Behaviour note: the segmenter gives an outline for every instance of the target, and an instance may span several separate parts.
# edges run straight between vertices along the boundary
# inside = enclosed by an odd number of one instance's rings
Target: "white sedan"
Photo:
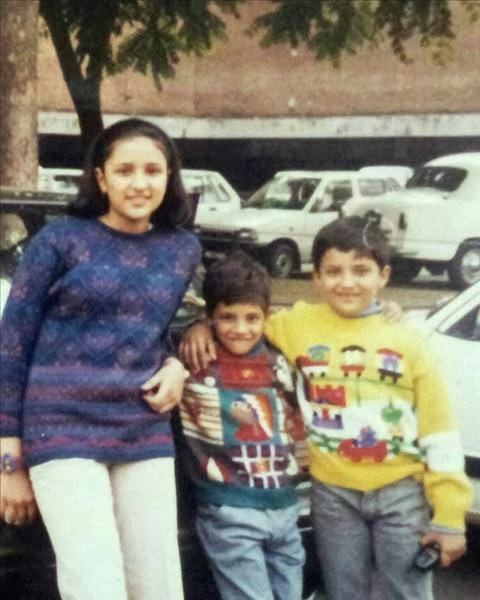
[[[456,413],[466,460],[466,469],[475,489],[475,502],[469,514],[469,521],[480,525],[480,353],[480,280],[476,283],[426,315],[420,311],[413,311],[407,314],[407,318],[421,327],[431,339],[439,357]]]

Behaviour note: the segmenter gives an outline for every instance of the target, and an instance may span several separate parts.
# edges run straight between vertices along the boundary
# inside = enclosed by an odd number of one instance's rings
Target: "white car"
[[[195,219],[195,225],[206,225],[215,223],[220,220],[224,220],[226,215],[233,211],[239,210],[241,206],[241,198],[231,185],[219,172],[207,170],[181,169],[181,175],[184,186],[188,194],[197,196],[198,200]]]
[[[220,219],[215,223],[198,223],[197,232],[206,251],[206,257],[223,253],[237,245],[256,256],[265,264],[273,277],[289,277],[293,272],[311,268],[311,251],[314,238],[321,227],[337,218],[347,200],[375,196],[393,189],[399,189],[400,185],[382,177],[368,175],[364,176],[355,171],[281,171],[251,196],[240,210],[228,213],[228,219]]]
[[[474,505],[469,514],[469,521],[480,525],[480,341],[480,281],[479,281],[425,316],[425,311],[412,311],[406,315],[411,322],[418,326],[430,337],[441,364],[441,369],[446,381],[456,414],[466,460],[466,470],[474,486],[475,494]]]
[[[83,172],[79,169],[48,168],[38,167],[38,174],[37,189],[41,191],[55,192],[69,194],[77,194],[79,185]]]
[[[480,279],[480,151],[444,156],[433,160],[418,168],[406,184],[406,188],[377,198],[365,200],[356,204],[350,214],[369,215],[380,220],[381,226],[388,234],[396,255],[393,265],[397,279],[407,281],[415,277],[424,266],[433,274],[440,274],[446,270],[452,284],[459,288],[463,288]]]
[[[389,178],[400,184],[401,187],[404,187],[413,174],[414,170],[410,167],[401,165],[369,165],[362,168],[358,171],[360,175],[365,176],[369,175],[369,176]]]
[[[187,193],[197,201],[195,224],[203,224],[214,223],[231,211],[239,210],[241,206],[241,198],[231,185],[219,172],[200,169],[181,169],[181,178]],[[49,191],[76,195],[82,174],[82,170],[78,169],[50,168],[39,167],[37,188],[41,191]]]

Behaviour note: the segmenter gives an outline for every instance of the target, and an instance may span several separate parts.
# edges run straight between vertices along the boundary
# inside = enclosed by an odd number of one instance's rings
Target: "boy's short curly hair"
[[[323,256],[332,247],[344,252],[355,250],[358,254],[372,258],[382,270],[389,263],[391,250],[386,236],[373,218],[356,216],[338,218],[320,229],[315,238],[312,249],[312,261],[315,270],[319,270]]]
[[[230,304],[242,303],[255,304],[259,305],[266,314],[270,308],[271,290],[270,279],[265,268],[251,257],[241,250],[234,250],[224,258],[216,261],[206,271],[203,283],[203,297],[205,301],[207,315],[211,316],[216,307],[219,303]]]

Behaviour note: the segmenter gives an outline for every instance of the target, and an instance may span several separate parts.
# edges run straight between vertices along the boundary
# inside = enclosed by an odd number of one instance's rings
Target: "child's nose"
[[[242,319],[237,319],[234,325],[234,328],[237,333],[242,333],[247,331],[248,330],[248,326],[246,321]]]
[[[341,284],[345,287],[351,286],[354,285],[354,276],[351,272],[346,271],[342,273],[341,280]]]
[[[131,183],[132,187],[137,188],[143,188],[147,186],[146,178],[143,172],[141,171],[135,171],[132,176]]]

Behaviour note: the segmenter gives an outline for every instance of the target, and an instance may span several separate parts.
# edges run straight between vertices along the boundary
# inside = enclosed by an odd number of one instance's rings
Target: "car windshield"
[[[467,173],[464,169],[443,166],[424,166],[417,169],[406,185],[406,188],[416,188],[420,187],[431,188],[446,192],[453,192],[458,188],[465,178]]]
[[[309,177],[303,176],[291,177],[280,176],[272,179],[256,192],[246,201],[245,206],[251,208],[258,208],[262,209],[273,208],[278,208],[291,210],[302,209],[308,202],[321,180],[319,177]]]

